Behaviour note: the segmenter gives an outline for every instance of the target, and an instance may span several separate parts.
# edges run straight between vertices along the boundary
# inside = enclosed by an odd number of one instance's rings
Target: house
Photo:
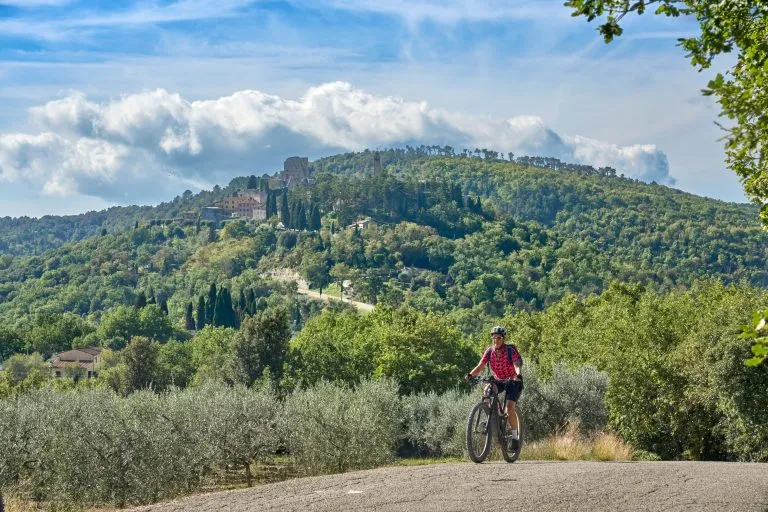
[[[101,348],[91,347],[83,348],[74,349],[57,354],[55,354],[49,362],[49,366],[54,376],[59,377],[65,376],[68,369],[79,369],[84,372],[87,378],[97,377],[96,366],[100,361]]]
[[[229,196],[224,198],[221,202],[222,208],[232,216],[247,218],[257,220],[263,220],[266,216],[266,205],[268,193],[259,189],[241,189]]]
[[[356,228],[361,231],[366,229],[371,225],[372,221],[370,218],[364,218],[366,219],[359,220],[352,224],[346,227],[345,229],[354,229]]]

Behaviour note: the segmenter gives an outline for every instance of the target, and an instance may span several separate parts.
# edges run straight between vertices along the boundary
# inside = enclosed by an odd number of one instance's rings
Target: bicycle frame
[[[500,381],[490,377],[475,377],[469,380],[473,383],[485,382],[482,399],[473,406],[467,421],[466,441],[470,459],[477,463],[482,462],[488,454],[494,436],[501,446],[502,455],[507,462],[515,462],[520,456],[520,445],[513,451],[509,450],[505,436],[508,426],[508,418],[505,405],[500,399],[498,384],[505,381]],[[473,439],[481,439],[485,436],[484,447],[477,451],[474,446]],[[481,414],[487,414],[487,421],[480,422]],[[478,432],[477,427],[483,425],[482,430]],[[476,437],[479,433],[480,437]]]

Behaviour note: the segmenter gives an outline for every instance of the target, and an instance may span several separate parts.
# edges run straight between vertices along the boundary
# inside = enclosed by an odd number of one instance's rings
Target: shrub
[[[120,506],[153,502],[186,494],[197,488],[207,479],[215,478],[218,469],[227,465],[236,465],[245,469],[248,477],[251,462],[267,459],[279,449],[281,434],[278,421],[280,406],[270,389],[259,390],[210,384],[199,388],[160,394],[145,390],[123,398],[106,389],[62,392],[45,389],[0,401],[0,493],[12,494],[27,500],[72,507],[84,507],[103,504]]]
[[[604,399],[608,384],[608,375],[589,366],[574,370],[570,370],[561,363],[554,366],[551,380],[544,381],[535,367],[527,367],[524,378],[525,387],[518,406],[522,416],[525,440],[531,441],[561,432],[570,424],[578,424],[581,432],[585,434],[601,430],[607,422],[607,415]]]
[[[363,380],[354,390],[339,383],[321,382],[311,389],[297,391],[287,399],[285,406],[288,424],[288,448],[295,457],[300,470],[308,474],[319,474],[374,467],[392,460],[400,429],[401,406],[396,382],[388,379],[375,380]]]
[[[403,454],[432,457],[463,456],[465,452],[465,424],[469,410],[478,399],[479,395],[466,393],[456,390],[452,390],[440,395],[434,392],[424,393],[403,397],[404,421],[405,421]]]

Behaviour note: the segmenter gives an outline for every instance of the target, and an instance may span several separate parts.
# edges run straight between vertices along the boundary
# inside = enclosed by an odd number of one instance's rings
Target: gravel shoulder
[[[299,511],[412,511],[523,510],[604,511],[768,511],[768,464],[701,462],[538,462],[522,461],[512,464],[498,462],[479,464],[457,463],[404,467],[388,467],[342,474],[298,479],[241,490],[198,495],[171,502],[134,509],[146,512],[236,511]]]

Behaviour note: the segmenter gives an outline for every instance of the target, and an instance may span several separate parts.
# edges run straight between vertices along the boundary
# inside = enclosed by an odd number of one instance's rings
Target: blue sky
[[[250,173],[274,172],[285,157],[297,154],[314,158],[335,152],[422,142],[554,156],[570,161],[613,166],[628,175],[728,201],[745,201],[737,176],[724,168],[716,104],[698,93],[713,72],[696,72],[675,45],[676,38],[695,33],[695,22],[645,15],[627,20],[623,37],[605,46],[591,23],[572,17],[561,1],[431,0],[146,1],[0,0],[0,216],[76,213],[117,204],[151,204]]]

